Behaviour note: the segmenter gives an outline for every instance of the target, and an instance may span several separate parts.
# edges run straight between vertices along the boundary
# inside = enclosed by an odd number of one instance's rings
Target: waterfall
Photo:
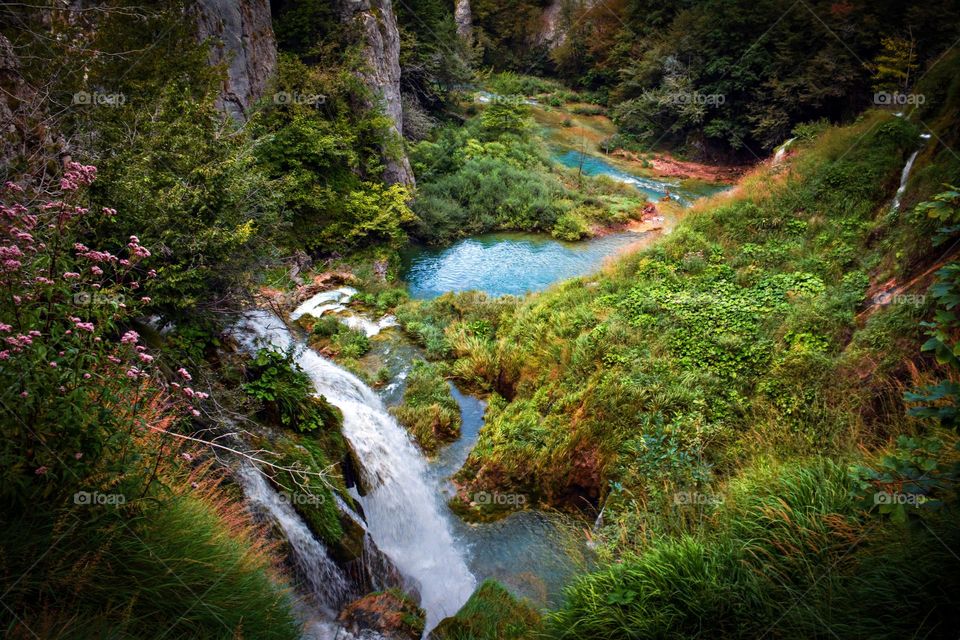
[[[913,152],[906,162],[901,174],[900,184],[895,195],[892,205],[892,211],[896,212],[900,209],[901,198],[906,189],[910,173],[915,160],[920,150]]]
[[[349,440],[361,463],[367,495],[360,499],[369,533],[376,545],[394,564],[403,576],[409,589],[419,594],[421,607],[427,612],[426,631],[430,631],[440,620],[457,612],[473,592],[476,582],[455,542],[449,522],[444,517],[437,488],[429,481],[426,461],[406,433],[387,412],[378,396],[356,377],[309,349],[303,348],[296,355],[297,361],[314,382],[315,390],[343,412],[343,434]],[[297,346],[289,330],[280,319],[269,312],[259,310],[246,313],[237,338],[251,349],[256,348],[258,339],[275,349],[284,350]]]
[[[787,140],[777,148],[773,160],[774,165],[780,164],[785,156],[786,152],[790,145],[794,142],[795,138],[791,138]]]
[[[290,546],[295,567],[319,606],[325,609],[334,616],[351,597],[351,588],[344,574],[328,555],[325,549],[287,500],[276,491],[258,470],[249,465],[241,468],[236,475],[248,501],[280,526]]]

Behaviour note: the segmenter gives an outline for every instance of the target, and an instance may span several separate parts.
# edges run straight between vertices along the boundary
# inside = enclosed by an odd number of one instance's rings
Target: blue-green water
[[[404,253],[405,278],[411,297],[423,299],[433,298],[449,291],[479,290],[493,296],[518,295],[541,290],[558,281],[590,273],[599,268],[605,258],[643,239],[645,234],[624,232],[578,242],[564,242],[542,234],[520,233],[504,233],[486,234],[464,239],[444,248],[410,247]]]
[[[588,176],[605,176],[631,185],[646,196],[648,200],[657,201],[667,196],[685,206],[689,206],[698,198],[727,189],[725,185],[704,184],[695,189],[684,186],[678,182],[664,181],[629,173],[618,168],[603,158],[589,153],[582,155],[582,172]],[[576,150],[567,150],[554,153],[553,159],[564,166],[575,169],[581,166],[581,153]]]

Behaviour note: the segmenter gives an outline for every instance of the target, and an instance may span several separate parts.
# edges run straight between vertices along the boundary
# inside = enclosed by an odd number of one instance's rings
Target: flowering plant
[[[65,500],[73,491],[102,487],[142,496],[152,481],[155,457],[162,453],[148,432],[165,429],[185,413],[199,414],[193,403],[206,395],[189,388],[190,373],[181,368],[178,383],[166,384],[148,347],[130,326],[149,298],[141,295],[141,282],[156,275],[148,266],[150,251],[133,235],[117,253],[85,246],[79,221],[96,215],[116,216],[112,208],[93,213],[82,205],[87,187],[96,179],[96,167],[70,162],[56,192],[29,192],[9,181],[0,192],[0,362],[0,457],[0,497],[18,503],[39,497]]]

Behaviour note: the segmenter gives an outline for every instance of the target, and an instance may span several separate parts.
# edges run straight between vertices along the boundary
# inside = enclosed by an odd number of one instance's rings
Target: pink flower
[[[152,298],[145,296],[140,299],[142,303],[147,304],[149,304],[152,300]]]
[[[80,460],[83,456],[83,453],[81,452],[76,452],[74,455],[74,456],[76,460]]]
[[[139,339],[139,334],[133,330],[129,330],[122,336],[121,341],[122,344],[135,344]]]
[[[64,279],[76,279],[80,278],[80,274],[75,272],[66,272],[62,275]]]
[[[4,323],[0,323],[0,331],[4,332],[8,332],[12,330],[12,326]]]
[[[26,391],[24,391],[20,393],[21,398],[22,397],[25,398],[29,396],[29,393]]]
[[[89,379],[92,377],[90,373],[84,373],[83,378],[85,379]]]
[[[181,456],[184,460],[188,461],[192,461],[192,456],[188,453],[182,453]]]
[[[57,363],[53,361],[52,361],[48,363],[50,368],[55,368],[57,367]]]
[[[176,372],[180,374],[182,378],[188,381],[192,380],[192,378],[188,371],[184,368],[180,367]]]
[[[153,361],[154,357],[148,354],[144,353],[140,353],[139,355],[139,359],[143,362],[145,363],[149,363]]]
[[[35,475],[41,476],[46,474],[48,470],[49,469],[45,466],[41,466],[36,469],[35,470]]]
[[[99,267],[95,265],[90,268],[91,273],[95,275],[101,275],[103,274],[103,270]]]
[[[0,360],[7,360],[10,358],[10,354],[9,350],[2,350],[4,351],[0,351]]]

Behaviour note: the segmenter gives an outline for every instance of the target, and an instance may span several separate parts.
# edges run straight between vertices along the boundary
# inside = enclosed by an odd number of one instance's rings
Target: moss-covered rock
[[[516,640],[533,637],[534,633],[542,625],[539,613],[525,601],[518,600],[505,588],[495,580],[487,579],[482,584],[455,616],[444,619],[430,634],[430,640]]]

